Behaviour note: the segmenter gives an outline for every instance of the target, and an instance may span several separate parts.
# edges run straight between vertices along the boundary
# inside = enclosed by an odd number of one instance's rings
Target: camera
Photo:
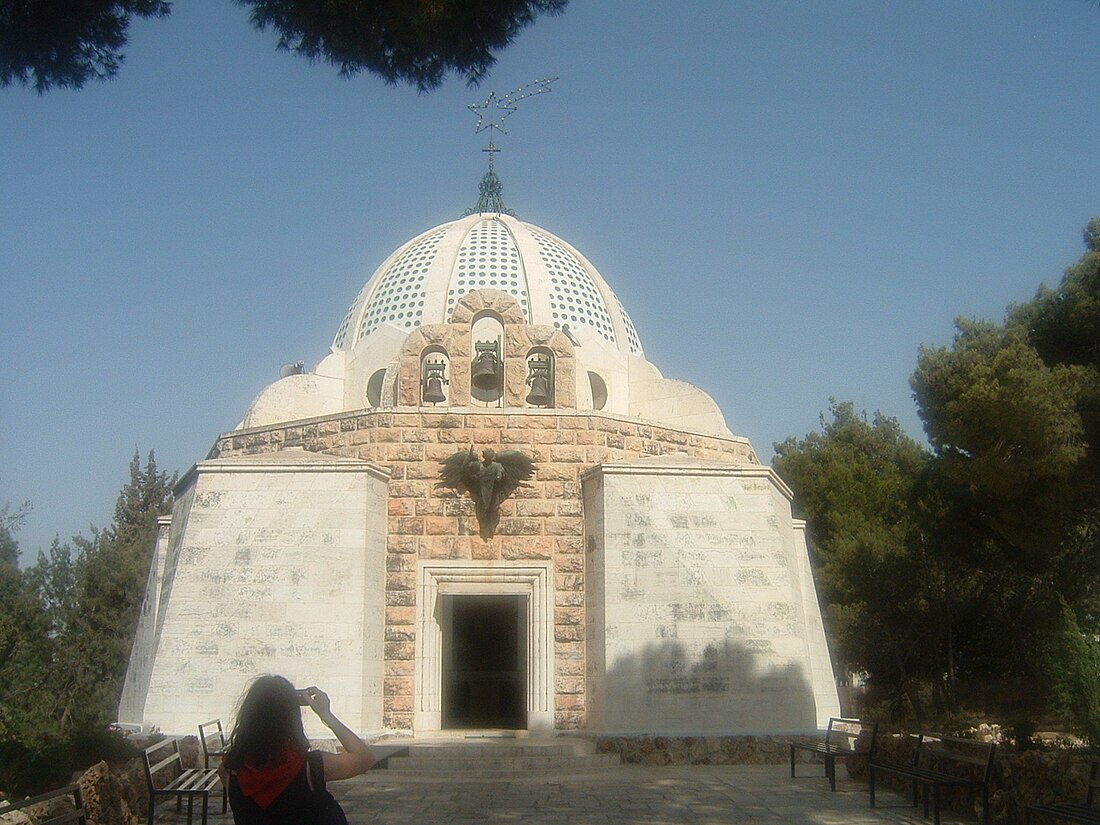
[[[300,689],[296,691],[298,698],[298,705],[303,706],[310,706],[310,692],[308,688],[306,689]]]

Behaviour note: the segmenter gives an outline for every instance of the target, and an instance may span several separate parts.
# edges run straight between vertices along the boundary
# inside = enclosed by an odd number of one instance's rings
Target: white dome
[[[574,330],[587,326],[624,354],[643,356],[642,346],[630,317],[596,269],[575,249],[546,230],[503,214],[479,213],[432,228],[403,245],[378,268],[351,305],[333,340],[333,351],[350,350],[384,324],[408,331],[423,324],[447,324],[458,300],[473,289],[493,288],[513,295],[523,309],[529,322]]]

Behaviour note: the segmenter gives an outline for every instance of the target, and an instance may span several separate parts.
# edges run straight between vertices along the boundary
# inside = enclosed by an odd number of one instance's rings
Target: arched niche
[[[525,383],[527,387],[527,391],[525,400],[528,405],[536,407],[553,407],[555,396],[555,358],[553,353],[549,348],[540,346],[530,349],[525,359],[526,371]]]
[[[591,390],[592,400],[592,406],[594,410],[603,410],[607,404],[608,398],[608,390],[605,380],[597,373],[589,370],[588,375]]]
[[[475,315],[471,324],[471,403],[475,406],[501,406],[505,381],[506,367],[504,357],[504,326],[499,315],[491,311],[484,311]]]
[[[450,399],[449,385],[450,381],[450,359],[446,350],[440,346],[431,346],[422,351],[420,361],[420,405],[431,405],[448,404]]]
[[[382,396],[387,370],[383,368],[372,373],[368,380],[366,388],[366,399],[368,407],[375,408],[381,406],[382,400]]]

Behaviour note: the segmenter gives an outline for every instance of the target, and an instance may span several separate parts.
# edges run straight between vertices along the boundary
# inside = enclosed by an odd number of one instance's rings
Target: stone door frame
[[[417,574],[417,634],[415,662],[414,733],[440,731],[442,719],[442,678],[443,660],[442,595],[525,595],[528,603],[526,679],[527,730],[553,730],[554,673],[553,650],[553,579],[551,563],[521,563],[468,560],[428,560],[419,562]]]

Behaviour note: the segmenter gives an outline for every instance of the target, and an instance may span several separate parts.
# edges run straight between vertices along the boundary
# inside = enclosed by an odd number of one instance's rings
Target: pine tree
[[[142,469],[137,451],[130,462],[130,477],[117,498],[114,519],[108,529],[93,531],[92,539],[75,539],[79,553],[76,568],[74,609],[68,618],[58,656],[65,661],[68,677],[59,695],[65,699],[59,709],[66,728],[95,727],[114,718],[134,635],[156,535],[157,517],[169,510],[175,478],[159,470],[151,451]]]

